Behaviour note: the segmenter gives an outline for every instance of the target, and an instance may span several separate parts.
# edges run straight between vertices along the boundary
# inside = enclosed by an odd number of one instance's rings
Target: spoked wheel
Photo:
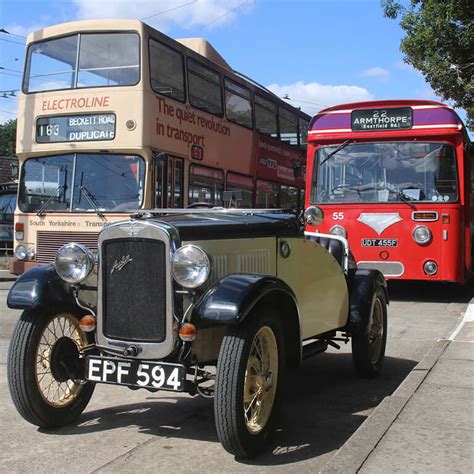
[[[262,317],[243,325],[230,328],[222,343],[218,361],[215,394],[215,417],[217,433],[222,444],[227,451],[238,457],[250,457],[262,450],[271,431],[275,417],[283,366],[281,334],[278,324],[272,318]],[[249,320],[254,317],[249,315]]]
[[[353,361],[356,369],[360,376],[372,378],[379,375],[381,371],[385,354],[386,341],[387,335],[387,307],[385,294],[380,287],[376,292],[373,299],[368,324],[365,332],[361,334],[354,334],[352,337],[352,347]]]
[[[258,331],[253,340],[247,363],[244,385],[244,414],[246,426],[249,432],[253,434],[258,434],[264,429],[270,417],[274,404],[278,379],[278,350],[275,335],[269,326],[264,326]]]
[[[18,412],[30,423],[43,427],[56,427],[70,423],[80,415],[87,405],[94,390],[94,384],[83,380],[83,359],[79,351],[88,344],[85,333],[81,330],[77,318],[69,312],[49,314],[37,310],[24,312],[15,329],[10,345],[8,359],[8,378],[11,395]]]

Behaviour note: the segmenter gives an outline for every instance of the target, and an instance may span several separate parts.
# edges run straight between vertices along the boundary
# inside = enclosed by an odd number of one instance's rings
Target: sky
[[[94,0],[0,0],[0,26],[11,34],[0,33],[0,91],[14,91],[20,88],[24,54],[24,44],[27,33],[49,25],[75,20],[97,18],[139,18],[173,38],[205,37],[233,68],[266,86],[281,97],[289,97],[289,103],[313,114],[324,107],[346,102],[377,99],[417,98],[439,100],[421,74],[404,62],[399,46],[404,34],[397,21],[385,18],[379,0]],[[7,92],[0,94],[0,124],[16,116],[17,99]],[[464,111],[458,111],[464,120]]]

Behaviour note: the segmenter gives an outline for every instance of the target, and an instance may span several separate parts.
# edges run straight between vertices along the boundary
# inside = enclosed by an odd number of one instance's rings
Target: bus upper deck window
[[[138,83],[140,78],[139,67],[139,37],[137,33],[93,33],[73,35],[57,39],[53,39],[31,44],[28,49],[24,86],[24,92],[33,92],[90,87],[132,85]]]
[[[185,89],[184,70],[183,57],[180,53],[165,45],[154,40],[150,40],[150,54],[151,84],[154,91],[158,93],[178,100],[184,103],[185,97]]]
[[[292,145],[298,145],[298,117],[292,112],[286,109],[280,107],[279,110],[280,137],[282,141],[286,142]]]
[[[223,116],[223,106],[220,74],[190,58],[188,60],[189,101],[193,106],[215,115]]]
[[[24,87],[26,91],[31,92],[64,89],[68,89],[74,87],[77,52],[78,35],[61,38],[34,44],[29,47]]]
[[[275,104],[271,101],[264,98],[256,94],[255,97],[255,116],[256,128],[259,132],[274,138],[278,138],[277,113],[277,108]]]
[[[77,87],[115,86],[136,84],[139,80],[139,38],[137,34],[131,33],[109,33],[107,34],[87,34],[81,35],[78,76]]]

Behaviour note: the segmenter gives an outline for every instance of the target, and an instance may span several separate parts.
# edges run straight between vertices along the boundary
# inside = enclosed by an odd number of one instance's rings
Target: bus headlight
[[[94,256],[88,248],[80,244],[74,243],[70,243],[60,247],[56,254],[55,265],[56,270],[61,279],[69,283],[74,284],[81,282],[89,275],[93,268],[95,261]]]
[[[345,238],[347,237],[347,232],[343,226],[339,225],[335,225],[330,229],[329,233],[332,235],[339,236]]]
[[[205,283],[209,276],[211,267],[210,266],[210,261],[206,253],[199,247],[192,245],[185,245],[177,250],[172,257],[172,273],[173,277],[178,284],[186,288],[196,288]]]
[[[18,245],[15,249],[15,255],[18,260],[24,260],[27,256],[27,250],[25,246],[23,245]]]
[[[425,226],[417,226],[413,231],[413,237],[416,242],[421,245],[426,244],[430,242],[432,238],[432,234],[429,228]]]
[[[28,258],[32,259],[34,258],[36,254],[35,247],[31,246],[27,248],[27,254]]]

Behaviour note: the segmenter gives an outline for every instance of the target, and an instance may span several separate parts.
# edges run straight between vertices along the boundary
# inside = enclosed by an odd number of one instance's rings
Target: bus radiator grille
[[[97,249],[98,234],[95,232],[67,232],[45,231],[37,231],[37,238],[36,249],[37,253],[36,258],[38,263],[53,263],[55,259],[57,250],[63,245],[71,242],[75,242],[86,246],[95,252]]]

